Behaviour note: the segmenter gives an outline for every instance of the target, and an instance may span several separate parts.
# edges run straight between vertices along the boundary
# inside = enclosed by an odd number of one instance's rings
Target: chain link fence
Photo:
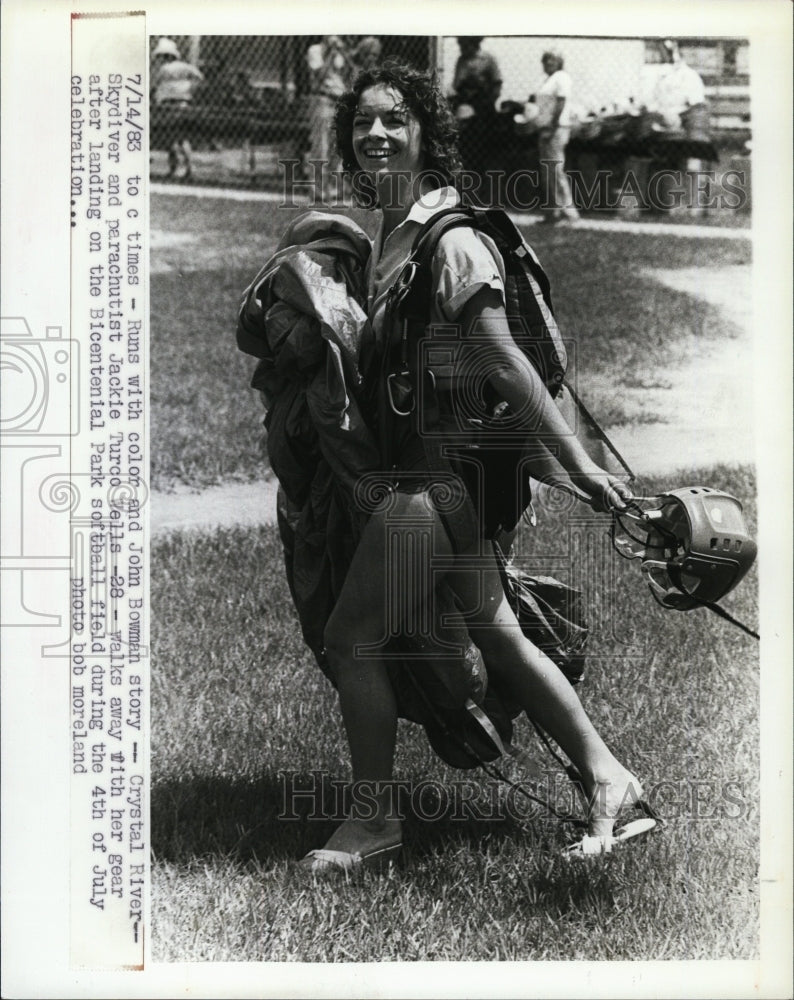
[[[479,179],[474,186],[485,199],[528,211],[540,203],[540,162],[547,157],[564,158],[573,203],[578,211],[664,209],[747,209],[750,204],[751,142],[748,43],[741,39],[554,38],[517,36],[470,38],[415,36],[175,36],[151,39],[150,96],[151,177],[190,183],[271,188],[314,177],[314,160],[335,162],[331,121],[334,102],[359,69],[390,57],[436,72],[458,118],[462,164]],[[561,151],[548,143],[549,89],[555,74],[566,81]],[[557,67],[543,61],[549,52],[560,60]]]

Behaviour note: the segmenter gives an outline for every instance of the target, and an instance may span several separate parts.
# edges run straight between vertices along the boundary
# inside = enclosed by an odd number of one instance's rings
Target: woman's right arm
[[[466,338],[486,347],[488,381],[498,396],[508,403],[512,416],[520,422],[523,429],[555,447],[558,460],[580,488],[589,495],[597,506],[625,508],[624,498],[631,497],[630,489],[623,482],[605,471],[591,459],[557,407],[540,376],[513,339],[499,292],[484,286],[464,306],[458,318]]]

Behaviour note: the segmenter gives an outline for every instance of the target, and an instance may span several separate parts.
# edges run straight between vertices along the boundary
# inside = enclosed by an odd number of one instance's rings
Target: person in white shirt
[[[554,223],[562,220],[575,221],[580,217],[573,203],[570,185],[564,168],[566,148],[570,137],[570,105],[572,90],[572,78],[563,68],[564,62],[562,54],[556,50],[549,50],[543,53],[541,62],[547,77],[536,96],[538,136],[538,147],[544,190],[543,211],[545,221]]]
[[[325,37],[323,41],[309,47],[306,56],[311,82],[310,125],[311,147],[309,153],[309,161],[314,164],[320,180],[318,192],[325,201],[329,197],[331,189],[331,174],[338,170],[339,163],[334,150],[333,125],[336,102],[348,88],[353,69],[350,56],[342,38],[334,35]]]
[[[172,39],[163,37],[159,39],[152,53],[151,85],[154,103],[158,108],[182,111],[190,107],[195,89],[205,78],[198,68],[182,59],[178,48]],[[192,146],[178,120],[175,124],[174,139],[169,149],[169,176],[188,181],[192,173]]]
[[[652,109],[661,115],[667,128],[697,140],[708,139],[708,109],[704,84],[699,74],[687,64],[681,54],[677,41],[667,39],[662,44],[667,62],[656,82],[651,102]],[[697,175],[703,170],[704,164],[700,158],[684,155],[679,151],[669,155],[667,161],[659,161],[656,169],[676,171],[692,195],[685,206],[693,215],[701,215],[706,207],[699,200]],[[669,210],[675,206],[661,198],[661,210]]]
[[[204,80],[204,76],[199,69],[190,63],[182,60],[177,46],[170,38],[160,38],[152,54],[154,65],[152,77],[155,102],[158,106],[187,107],[191,102],[196,86]]]
[[[653,97],[654,108],[663,115],[666,125],[672,129],[682,129],[682,116],[695,107],[706,103],[705,87],[699,74],[687,64],[680,54],[678,43],[667,39],[663,44],[668,60],[665,70],[660,74],[655,87]]]

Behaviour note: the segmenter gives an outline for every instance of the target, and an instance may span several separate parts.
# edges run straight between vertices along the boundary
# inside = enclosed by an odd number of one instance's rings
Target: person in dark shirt
[[[497,137],[499,133],[496,103],[501,93],[502,79],[498,64],[494,57],[481,49],[482,36],[462,36],[457,39],[460,50],[453,78],[453,93],[449,96],[460,127],[460,154],[464,169],[478,175],[471,189],[475,192],[483,189],[482,179],[488,170],[498,166]]]
[[[502,80],[498,64],[493,56],[481,50],[482,37],[472,36],[462,36],[457,39],[460,50],[460,55],[456,63],[453,82],[454,98],[458,109],[462,105],[467,105],[473,109],[475,115],[485,115],[492,114],[501,92]]]

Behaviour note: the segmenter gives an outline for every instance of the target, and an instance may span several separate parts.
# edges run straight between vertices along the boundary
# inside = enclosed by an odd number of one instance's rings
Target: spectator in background
[[[152,83],[156,105],[188,106],[192,100],[193,92],[197,84],[204,80],[204,76],[198,68],[183,60],[176,44],[169,38],[160,38],[152,54],[153,60],[153,68]]]
[[[353,67],[356,73],[373,69],[380,61],[382,50],[382,46],[380,40],[374,36],[366,36],[358,42],[352,54],[352,59]]]
[[[226,81],[226,105],[236,109],[249,108],[256,103],[256,92],[251,86],[248,72],[237,70],[227,76]]]
[[[687,64],[681,55],[677,43],[672,40],[664,40],[663,45],[666,58],[666,67],[657,80],[653,95],[653,109],[661,114],[668,128],[678,130],[686,127],[686,116],[707,116],[707,108],[704,84],[699,74]]]
[[[457,38],[460,54],[456,63],[453,81],[453,102],[458,109],[461,105],[469,105],[476,114],[485,115],[492,114],[495,110],[495,105],[501,92],[502,80],[499,67],[494,57],[480,49],[483,38],[474,36],[462,36]]]
[[[488,170],[499,166],[498,145],[496,138],[499,132],[496,104],[502,90],[502,76],[497,62],[494,57],[480,48],[483,38],[478,36],[459,36],[457,40],[460,52],[455,68],[450,100],[459,123],[460,131],[459,147],[463,168],[482,177]]]
[[[558,50],[547,50],[541,60],[546,79],[536,95],[538,138],[538,148],[541,170],[544,175],[544,221],[554,223],[564,220],[575,221],[580,217],[573,203],[570,185],[565,170],[565,154],[570,135],[570,106],[572,90],[572,78],[563,68],[565,60]]]
[[[202,71],[204,75],[204,80],[202,84],[197,86],[193,96],[200,99],[203,103],[214,104],[224,104],[226,97],[227,81],[229,73],[226,57],[220,56],[216,58],[202,63]]]
[[[177,46],[172,39],[163,37],[159,39],[152,53],[153,65],[151,79],[151,88],[155,105],[160,108],[185,109],[190,107],[195,89],[204,79],[202,72],[190,63],[183,60]],[[190,179],[192,172],[192,149],[188,137],[179,130],[169,150],[169,176],[176,176],[181,163],[183,164],[182,179]]]
[[[666,65],[657,80],[652,99],[653,110],[661,115],[668,129],[685,132],[687,138],[698,141],[709,140],[709,116],[704,84],[699,74],[687,64],[681,55],[676,41],[668,39],[662,43],[666,59]],[[685,182],[688,196],[685,206],[692,214],[701,215],[705,206],[699,202],[698,187],[696,178],[703,168],[703,161],[696,156],[682,156],[680,152],[665,159],[656,160],[656,164],[659,169],[679,171],[683,175],[688,174],[692,180]],[[664,210],[676,207],[675,197],[666,205],[666,197],[660,197],[658,206]]]
[[[353,73],[353,62],[345,44],[339,36],[326,36],[323,41],[309,47],[306,54],[310,77],[310,142],[309,160],[316,162],[315,170],[320,170],[320,190],[323,200],[327,198],[330,188],[330,174],[339,170],[339,160],[335,151],[334,128],[334,117],[337,100],[349,87]]]

